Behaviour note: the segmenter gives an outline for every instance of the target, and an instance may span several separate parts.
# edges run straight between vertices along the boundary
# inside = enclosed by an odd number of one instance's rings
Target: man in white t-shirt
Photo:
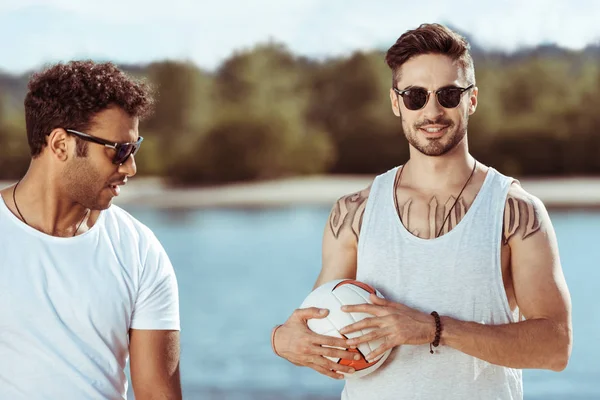
[[[17,184],[0,191],[0,398],[13,400],[126,399],[128,382],[124,370],[129,359],[132,384],[136,399],[182,399],[179,373],[179,310],[177,281],[169,259],[153,232],[111,202],[130,177],[136,174],[135,155],[142,141],[138,133],[138,121],[149,114],[153,101],[146,85],[127,76],[112,64],[85,61],[55,65],[33,76],[25,101],[26,127],[32,158],[28,171]]]

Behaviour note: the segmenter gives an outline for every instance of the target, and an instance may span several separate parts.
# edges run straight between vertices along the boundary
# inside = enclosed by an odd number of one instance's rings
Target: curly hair
[[[65,64],[60,63],[32,75],[28,85],[28,92],[24,100],[27,136],[32,158],[38,156],[46,144],[46,137],[53,129],[64,128],[83,130],[89,129],[93,118],[96,114],[112,106],[118,106],[131,116],[143,119],[151,114],[154,103],[151,87],[141,80],[135,80],[127,75],[110,62],[98,63],[86,59],[86,61],[72,61]],[[77,138],[77,155],[85,156],[87,152],[86,143]]]
[[[468,82],[475,84],[475,76],[473,59],[470,54],[470,46],[465,38],[445,26],[438,24],[422,24],[416,29],[405,32],[386,53],[385,61],[392,70],[392,82],[395,88],[400,77],[400,67],[410,59],[416,56],[426,54],[440,54],[448,56],[462,68]]]

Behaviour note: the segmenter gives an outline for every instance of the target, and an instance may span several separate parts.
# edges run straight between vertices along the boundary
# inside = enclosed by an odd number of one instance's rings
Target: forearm
[[[136,400],[182,400],[182,393],[180,385],[177,381],[177,383],[173,383],[161,385],[149,384],[142,389],[138,385],[138,388],[134,387],[134,394]]]
[[[548,319],[532,319],[516,323],[501,325],[487,325],[471,322],[460,321],[449,317],[441,317],[442,327],[441,344],[451,347],[465,353],[493,364],[520,369],[531,368],[561,371],[566,367],[571,349],[571,334],[570,327],[566,324],[560,324]]]

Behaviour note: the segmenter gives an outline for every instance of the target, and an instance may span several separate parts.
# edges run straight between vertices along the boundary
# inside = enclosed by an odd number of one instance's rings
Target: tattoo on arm
[[[340,198],[334,206],[330,215],[330,228],[335,238],[337,239],[341,231],[347,229],[352,231],[358,241],[359,234],[361,229],[364,212],[366,205],[367,196],[363,196],[360,191],[357,193]]]
[[[519,231],[521,231],[521,238],[524,240],[540,230],[540,218],[534,202],[531,198],[523,199],[522,198],[508,197],[504,214],[504,219],[503,240],[504,244],[508,244],[509,240]]]

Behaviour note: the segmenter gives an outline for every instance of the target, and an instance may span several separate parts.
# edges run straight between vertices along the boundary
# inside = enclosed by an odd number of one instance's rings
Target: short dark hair
[[[131,116],[143,119],[151,114],[154,101],[151,87],[142,80],[134,80],[110,62],[100,63],[86,60],[84,61],[72,61],[65,64],[59,63],[32,75],[28,85],[28,92],[24,100],[27,136],[32,157],[38,156],[46,144],[46,136],[55,128],[65,128],[79,130],[89,129],[93,118],[96,114],[112,106],[118,106]],[[86,143],[78,139],[77,150],[78,155],[86,155]]]
[[[470,46],[467,40],[462,36],[448,28],[439,24],[422,24],[416,29],[408,31],[401,35],[395,43],[386,53],[385,61],[392,70],[392,76],[393,86],[395,88],[400,77],[400,67],[410,59],[416,56],[426,54],[438,54],[445,55],[456,61],[463,68],[467,81],[471,84],[475,84],[475,77],[473,60],[470,54]]]

